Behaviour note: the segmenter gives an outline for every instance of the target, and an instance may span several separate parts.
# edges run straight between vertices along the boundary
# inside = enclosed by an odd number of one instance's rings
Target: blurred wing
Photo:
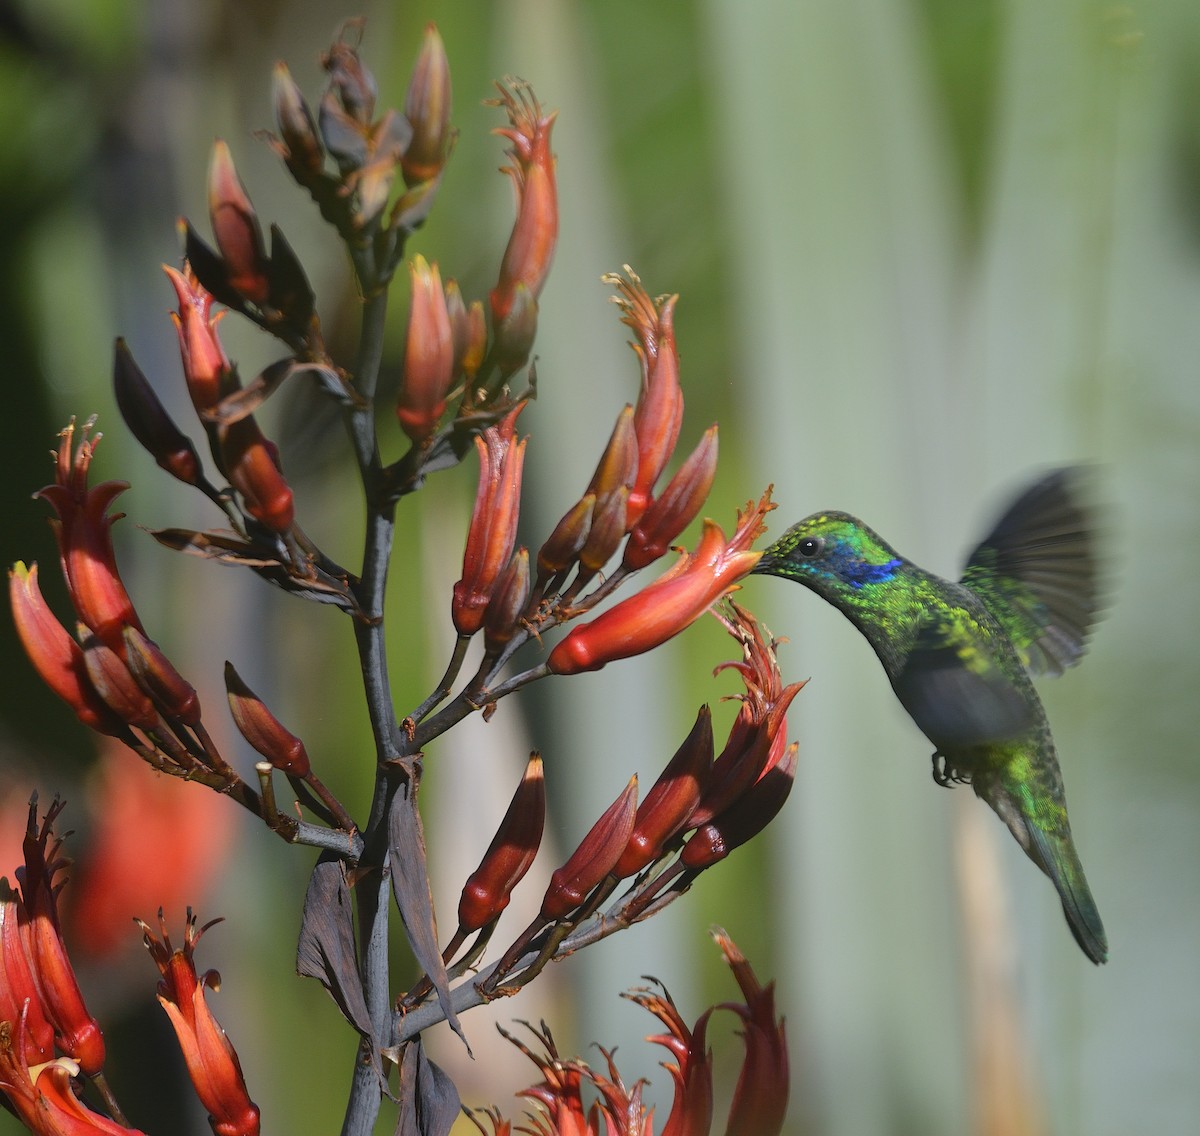
[[[1099,609],[1095,524],[1090,511],[1083,503],[1080,490],[1085,471],[1074,466],[1053,471],[1020,495],[969,558],[961,582],[977,594],[1010,637],[1029,673],[1059,674],[1079,661],[1086,649],[1086,641]]]
[[[1027,695],[1008,679],[992,657],[967,638],[955,635],[952,625],[930,624],[918,634],[917,642],[893,680],[894,691],[915,722],[941,752],[953,752],[975,746],[995,743],[1025,734],[1035,725],[1036,713]]]

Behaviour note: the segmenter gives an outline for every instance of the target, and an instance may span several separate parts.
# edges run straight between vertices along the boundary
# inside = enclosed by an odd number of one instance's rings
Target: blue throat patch
[[[901,560],[897,558],[882,564],[871,564],[859,561],[848,565],[843,577],[854,588],[859,589],[866,585],[887,582],[894,578],[896,570],[901,565]]]

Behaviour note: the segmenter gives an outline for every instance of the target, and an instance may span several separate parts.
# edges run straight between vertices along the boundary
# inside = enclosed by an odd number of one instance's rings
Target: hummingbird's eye
[[[817,537],[815,538],[807,538],[798,543],[797,549],[800,555],[805,558],[812,558],[818,556],[824,549],[825,543],[823,538]]]

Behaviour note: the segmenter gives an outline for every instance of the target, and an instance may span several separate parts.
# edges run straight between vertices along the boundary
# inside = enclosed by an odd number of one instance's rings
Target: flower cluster
[[[373,1129],[393,1064],[398,1071],[399,1129],[446,1136],[459,1109],[453,1086],[423,1053],[421,1031],[483,1002],[518,991],[548,964],[657,913],[777,815],[793,785],[798,749],[787,741],[786,713],[801,684],[784,684],[769,634],[729,596],[756,564],[771,490],[740,510],[731,536],[701,514],[717,474],[717,426],[676,457],[685,418],[673,295],[653,298],[630,268],[608,278],[641,370],[637,396],[621,408],[588,482],[541,542],[518,544],[528,405],[537,390],[532,356],[542,296],[558,243],[558,183],[551,138],[555,117],[519,79],[496,85],[516,214],[493,277],[477,293],[407,246],[433,208],[455,142],[449,62],[436,28],[426,28],[402,108],[380,106],[377,83],[351,40],[349,23],[322,58],[327,85],[311,106],[283,63],[274,69],[275,152],[346,246],[363,304],[356,361],[338,361],[325,341],[308,275],[278,226],[263,224],[224,140],[213,145],[207,182],[211,243],[185,223],[181,263],[168,268],[183,379],[207,457],[176,422],[123,339],[116,341],[113,390],[126,425],[159,467],[219,508],[221,528],[155,530],[160,545],[245,569],[297,598],[334,606],[351,617],[373,742],[365,767],[375,791],[361,824],[315,774],[320,760],[227,661],[223,678],[230,716],[256,762],[246,779],[217,747],[202,718],[200,696],[150,637],[119,574],[111,532],[125,481],[88,485],[98,435],[73,423],[60,435],[53,483],[38,494],[49,504],[74,620],[64,627],[43,599],[36,564],[11,568],[10,601],[20,639],[38,674],[83,722],[162,772],[228,796],[287,841],[321,849],[304,902],[296,969],[323,982],[359,1041],[344,1131],[359,1136]],[[557,755],[531,755],[505,815],[459,895],[455,932],[443,946],[433,909],[418,791],[435,740],[471,714],[493,715],[502,699],[548,676],[574,676],[659,647],[711,610],[736,642],[741,705],[719,752],[708,707],[644,795],[636,773],[551,873],[531,922],[487,965],[481,960],[503,912],[541,850],[549,781],[565,775]],[[46,1135],[131,1132],[103,1083],[104,1040],[84,1007],[58,931],[55,876],[63,864],[50,830],[57,804],[39,828],[31,809],[20,890],[0,895],[0,1088],[28,1128]],[[441,682],[403,716],[388,678],[385,596],[402,500],[475,452],[480,468],[457,581],[446,589],[448,662]],[[310,382],[342,415],[361,485],[366,524],[357,571],[318,546],[302,528],[303,502],[286,477],[280,450],[258,424],[257,411],[288,380]],[[160,906],[158,932],[139,924],[161,977],[158,992],[216,1136],[253,1136],[261,1127],[235,1052],[207,1005],[220,976],[197,972],[193,954],[204,931],[189,911],[182,947],[173,947]],[[541,1106],[536,1133],[650,1133],[639,1082],[624,1084],[609,1053],[605,1072],[558,1058],[543,1028],[542,1083],[525,1094]],[[730,1008],[742,1020],[747,1051],[728,1131],[778,1132],[787,1082],[786,1050],[770,997],[729,942],[721,941],[747,1000]],[[713,1108],[707,1013],[689,1028],[666,996],[644,990],[631,996],[662,1020],[677,1090],[667,1134],[708,1133]],[[251,323],[287,353],[245,381],[222,343],[222,322],[231,317]],[[389,292],[407,284],[406,330],[393,390],[382,390]],[[419,980],[397,993],[390,968],[389,910],[394,904]],[[638,589],[629,582],[665,557],[696,521],[700,535],[658,578]],[[109,1117],[85,1108],[71,1081],[80,1072],[91,1079]],[[285,781],[296,809],[275,799]]]
[[[647,1038],[667,1049],[674,1063],[664,1063],[674,1082],[673,1104],[661,1130],[662,1136],[709,1136],[714,1114],[712,1056],[706,1041],[712,1014],[719,1008],[736,1014],[743,1027],[744,1058],[724,1129],[729,1136],[775,1136],[782,1131],[788,1097],[789,1077],[785,1028],[775,1014],[773,984],[761,985],[744,956],[724,931],[713,932],[746,1002],[709,1007],[690,1028],[665,989],[641,988],[624,995],[659,1019],[666,1032]],[[535,1106],[527,1118],[531,1127],[518,1129],[539,1136],[653,1136],[652,1114],[642,1101],[642,1079],[626,1085],[617,1067],[613,1052],[601,1049],[606,1068],[602,1072],[580,1059],[562,1059],[544,1022],[540,1029],[530,1029],[543,1051],[536,1051],[502,1028],[500,1032],[536,1065],[543,1080],[518,1094]],[[491,1126],[491,1136],[508,1136],[514,1129],[495,1108],[483,1114]],[[471,1115],[480,1132],[488,1133],[478,1115]]]

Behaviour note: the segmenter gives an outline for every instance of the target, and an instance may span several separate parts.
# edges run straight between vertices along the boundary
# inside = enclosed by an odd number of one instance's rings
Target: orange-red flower
[[[646,652],[676,635],[706,611],[718,599],[733,590],[737,582],[751,570],[762,555],[750,547],[763,528],[763,518],[772,506],[767,491],[756,505],[750,505],[738,516],[738,527],[729,541],[715,523],[707,519],[696,551],[683,555],[673,568],[649,586],[590,621],[573,629],[551,652],[546,663],[553,674],[572,674],[601,668],[609,662]]]
[[[500,423],[487,429],[475,441],[480,460],[480,472],[476,498],[465,547],[462,578],[453,587],[452,616],[456,628],[461,635],[473,635],[482,625],[486,608],[511,558],[516,540],[525,440],[516,441],[515,422],[524,405],[522,401]]]
[[[92,632],[116,651],[122,651],[121,635],[126,625],[142,629],[131,600],[118,574],[110,527],[125,514],[108,514],[109,505],[129,486],[125,481],[108,481],[89,489],[87,482],[92,458],[100,437],[88,438],[92,422],[84,423],[78,448],[73,447],[75,428],[73,420],[60,434],[55,483],[45,487],[36,494],[49,502],[58,516],[51,523],[57,538],[64,575],[76,613]]]
[[[173,949],[164,924],[160,917],[161,939],[156,938],[148,926],[140,921],[145,943],[162,976],[158,989],[158,999],[175,1030],[193,1086],[201,1102],[208,1111],[215,1136],[257,1136],[260,1129],[260,1110],[249,1098],[237,1054],[227,1036],[206,1005],[205,989],[219,989],[220,977],[214,970],[198,977],[193,960],[194,948],[212,922],[197,930],[195,917],[189,909],[184,944],[181,949]]]
[[[124,725],[101,699],[88,675],[82,649],[51,612],[42,595],[38,582],[36,562],[27,568],[22,562],[17,562],[9,572],[10,598],[14,622],[23,647],[42,680],[73,709],[80,721],[91,729],[114,736],[123,736],[128,733]]]
[[[674,450],[681,428],[684,405],[679,379],[679,363],[673,328],[673,314],[677,295],[652,301],[636,275],[626,267],[627,276],[613,275],[606,278],[617,286],[623,322],[635,332],[638,342],[633,345],[641,363],[642,383],[634,420],[638,452],[637,476],[630,497],[628,521],[631,525],[639,519],[653,498],[654,487]]]
[[[517,218],[503,258],[496,288],[490,294],[493,325],[498,326],[508,320],[518,286],[526,289],[531,299],[536,301],[548,276],[557,240],[558,210],[554,157],[550,148],[550,134],[556,114],[546,114],[527,86],[500,87],[500,96],[496,101],[508,114],[510,126],[494,131],[512,142],[508,154],[512,163],[503,169],[512,179],[517,201]]]
[[[396,414],[402,429],[413,442],[420,443],[432,433],[446,407],[447,395],[453,379],[455,363],[455,345],[448,307],[437,264],[430,265],[418,254],[410,264],[411,292],[403,375],[398,395]]]
[[[254,419],[249,416],[219,429],[220,449],[224,471],[231,484],[241,495],[246,511],[257,520],[277,534],[288,533],[294,522],[294,495],[280,468],[277,449],[262,433]]]
[[[57,908],[57,891],[54,876],[67,862],[59,856],[61,841],[50,844],[53,822],[63,807],[58,801],[48,809],[39,829],[35,801],[30,805],[27,830],[23,846],[25,865],[17,872],[22,891],[19,918],[21,936],[45,1014],[53,1026],[58,1045],[89,1076],[99,1072],[104,1063],[105,1045],[99,1025],[87,1010],[61,936]]]
[[[224,313],[213,314],[210,309],[214,298],[199,283],[189,266],[185,265],[183,273],[169,266],[163,266],[175,290],[179,304],[179,312],[171,314],[178,334],[186,384],[194,406],[199,413],[212,409],[230,390],[232,368],[217,335],[217,326]]]

